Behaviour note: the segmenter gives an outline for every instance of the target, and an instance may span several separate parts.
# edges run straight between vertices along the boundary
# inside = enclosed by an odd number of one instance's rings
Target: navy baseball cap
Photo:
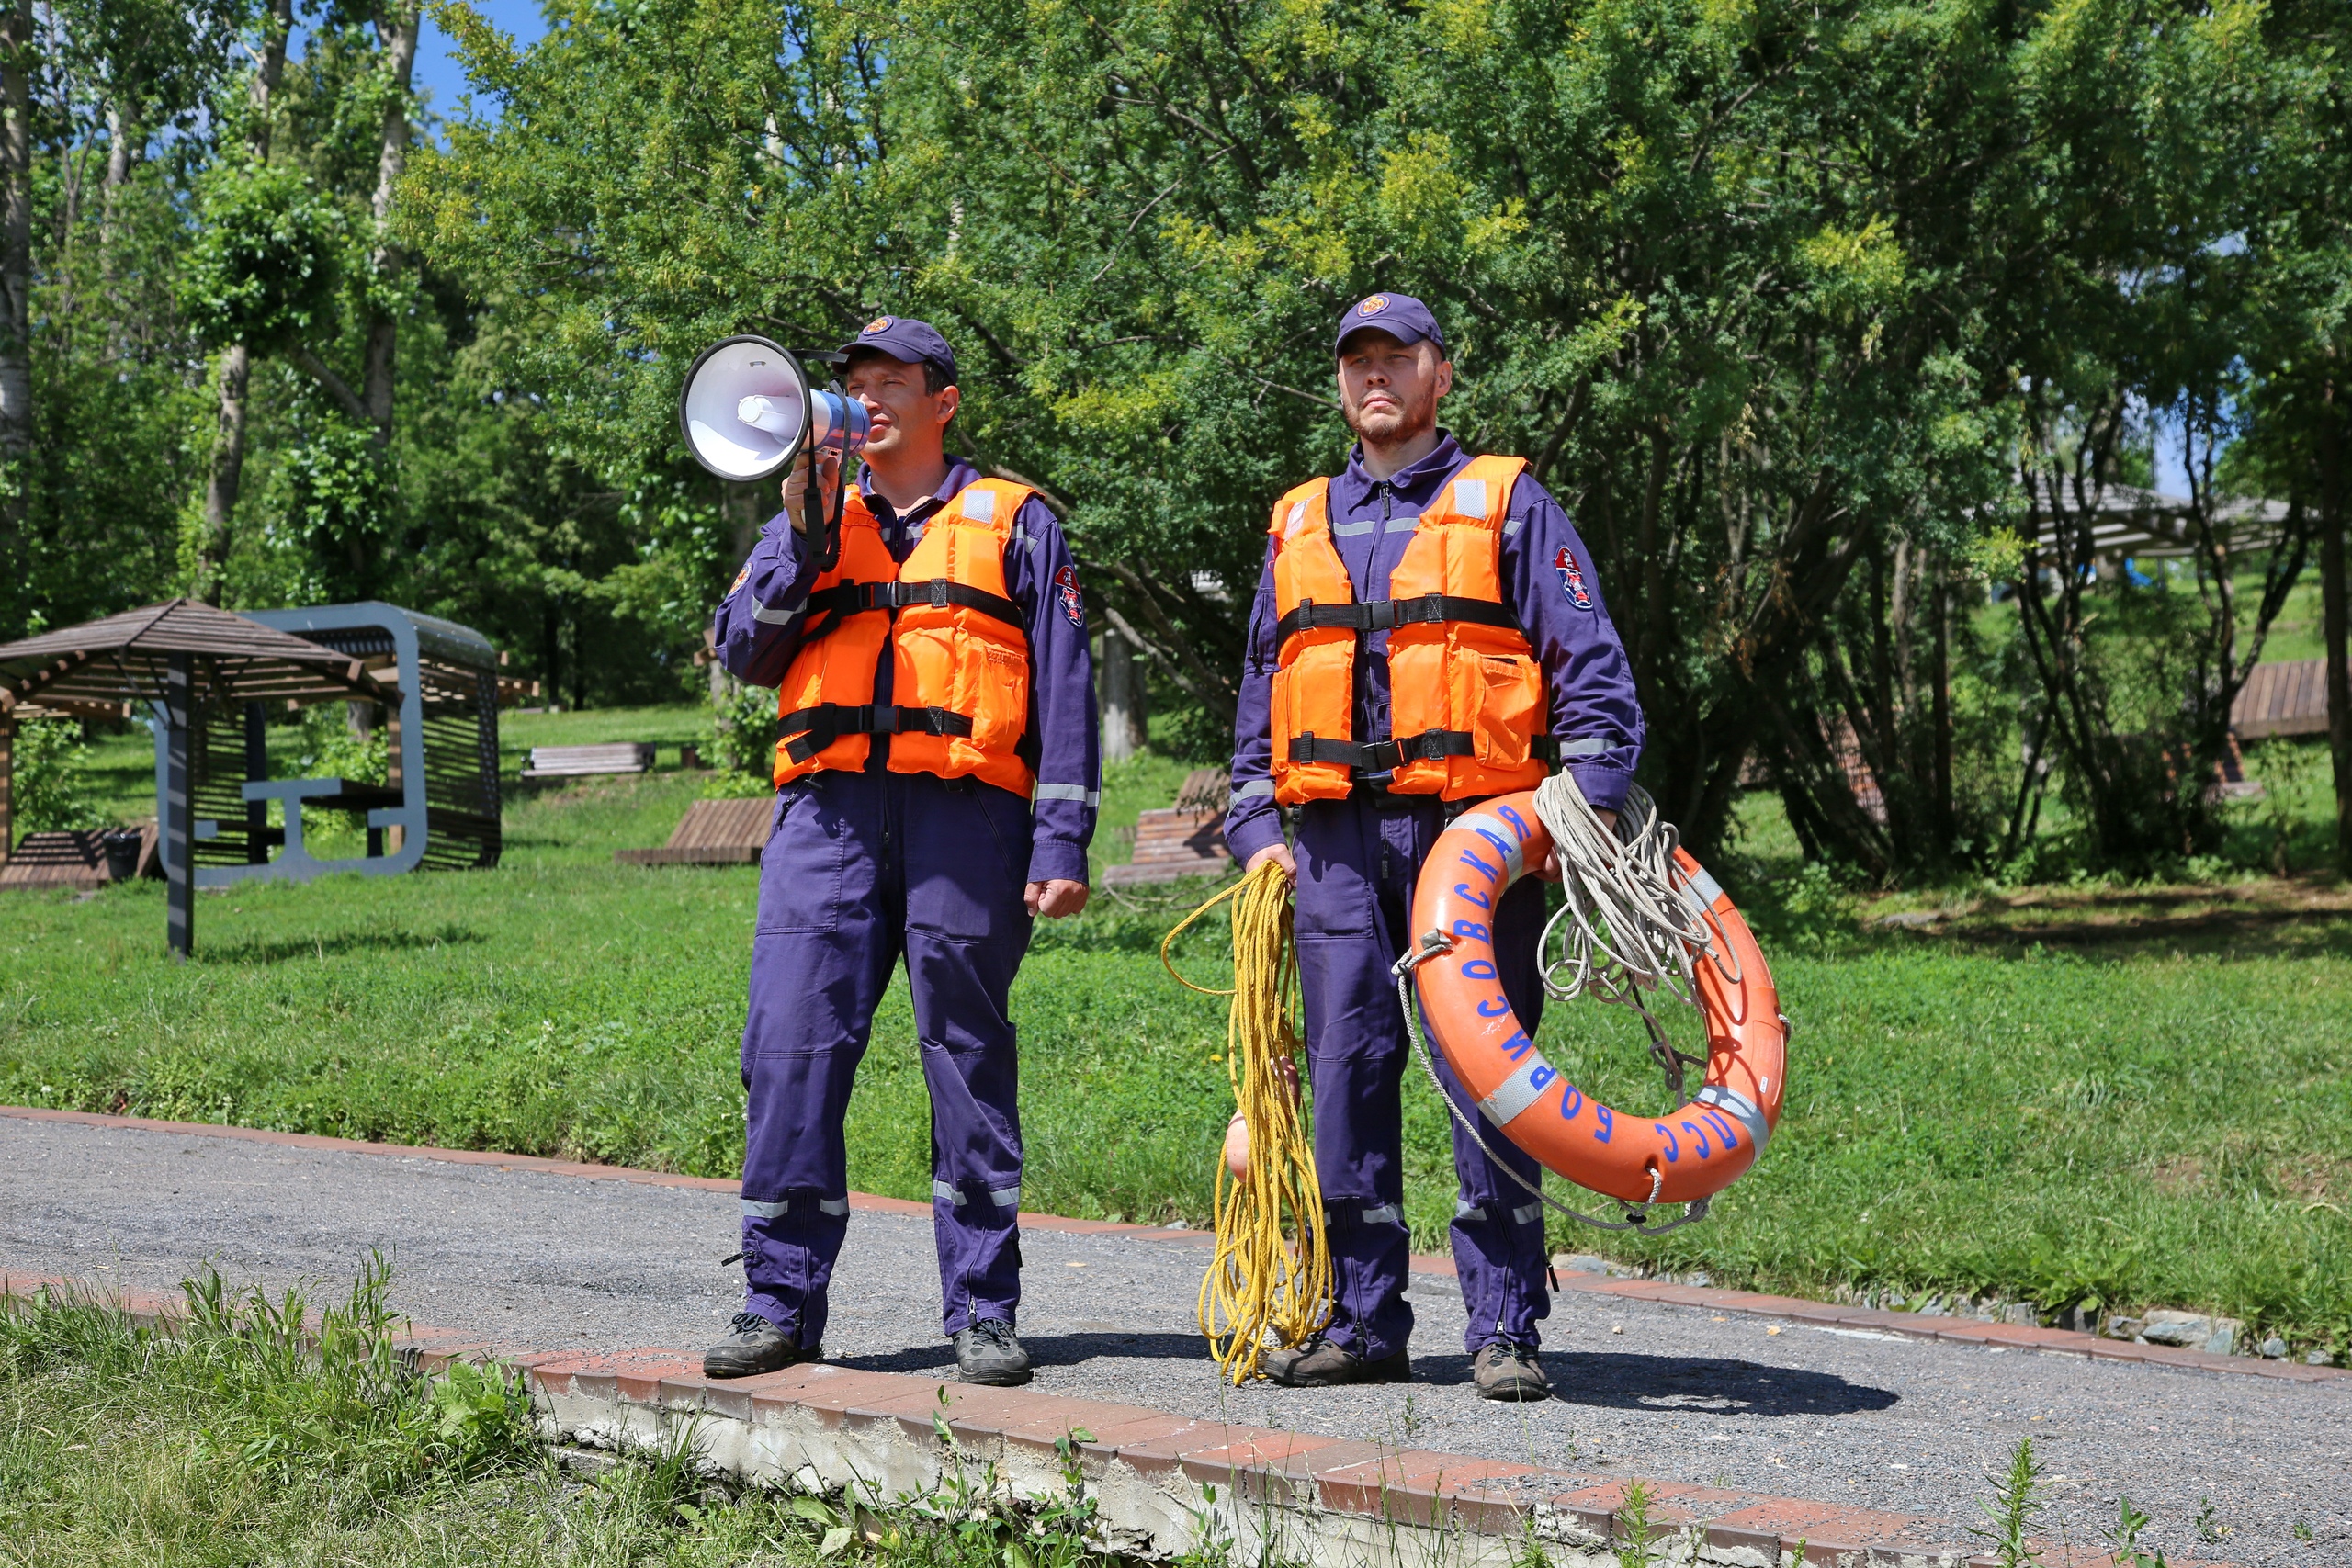
[[[1343,350],[1350,334],[1361,329],[1378,328],[1407,345],[1427,338],[1443,351],[1448,346],[1432,313],[1423,302],[1412,297],[1392,293],[1374,293],[1349,309],[1340,319],[1335,340],[1335,355]]]
[[[945,338],[927,322],[910,318],[882,314],[869,321],[856,337],[840,346],[844,354],[874,349],[907,364],[931,364],[939,367],[951,386],[957,382],[956,357]]]

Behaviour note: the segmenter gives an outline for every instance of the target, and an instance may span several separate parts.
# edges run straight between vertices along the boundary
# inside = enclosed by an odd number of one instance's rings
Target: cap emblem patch
[[[1363,317],[1371,317],[1381,313],[1388,308],[1390,303],[1389,296],[1376,294],[1364,299],[1357,308],[1357,315]]]
[[[892,318],[885,315],[876,317],[863,329],[861,335],[870,336],[886,330],[892,324]]]

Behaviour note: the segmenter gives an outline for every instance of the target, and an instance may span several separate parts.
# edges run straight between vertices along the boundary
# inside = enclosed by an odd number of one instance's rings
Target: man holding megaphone
[[[959,400],[954,352],[927,322],[883,315],[845,345],[842,393],[865,412],[864,467],[842,492],[838,440],[815,471],[804,448],[785,485],[785,501],[715,615],[712,636],[727,668],[749,684],[780,688],[775,818],[764,853],[741,1064],[748,1097],[742,1228],[747,1307],[704,1363],[710,1376],[752,1375],[818,1357],[826,1320],[828,1283],[848,1224],[844,1113],[876,1005],[903,956],[931,1103],[934,1222],[946,1332],[967,1381],[1008,1386],[1030,1380],[1029,1359],[1014,1334],[1020,1269],[1017,1224],[1023,1158],[1009,992],[1036,917],[1076,915],[1087,903],[1087,853],[1099,797],[1098,735],[1082,593],[1059,524],[1029,487],[988,478],[944,449]],[[688,440],[752,452],[769,434],[856,422],[856,410],[807,392],[794,368],[774,398],[740,395],[752,381],[722,380],[685,398]]]

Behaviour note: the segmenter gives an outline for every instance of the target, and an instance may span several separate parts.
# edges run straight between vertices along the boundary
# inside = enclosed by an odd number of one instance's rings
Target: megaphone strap
[[[778,728],[786,734],[801,730],[786,743],[787,754],[795,763],[807,761],[844,734],[885,735],[905,733],[969,737],[975,728],[971,716],[938,706],[912,707],[883,705],[850,705],[825,704],[783,715]]]
[[[943,578],[914,581],[852,581],[810,593],[807,604],[811,615],[829,613],[837,618],[824,629],[829,630],[848,615],[876,610],[895,611],[914,605],[956,606],[979,611],[1020,631],[1023,624],[1020,608],[1012,600]]]

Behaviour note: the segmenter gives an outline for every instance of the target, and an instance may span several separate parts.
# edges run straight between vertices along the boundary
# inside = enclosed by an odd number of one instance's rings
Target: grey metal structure
[[[195,728],[190,785],[194,886],[220,888],[252,880],[306,881],[338,871],[389,876],[418,868],[453,869],[495,866],[501,854],[496,649],[472,628],[383,603],[244,612],[244,618],[356,660],[396,697],[387,719],[388,778],[383,784],[334,778],[273,779],[267,776],[265,706],[257,702],[214,706]],[[306,810],[366,811],[368,852],[362,856],[321,860],[307,850],[303,820]],[[163,725],[156,750],[159,795],[166,784]],[[268,824],[268,806],[282,803],[282,827]]]

